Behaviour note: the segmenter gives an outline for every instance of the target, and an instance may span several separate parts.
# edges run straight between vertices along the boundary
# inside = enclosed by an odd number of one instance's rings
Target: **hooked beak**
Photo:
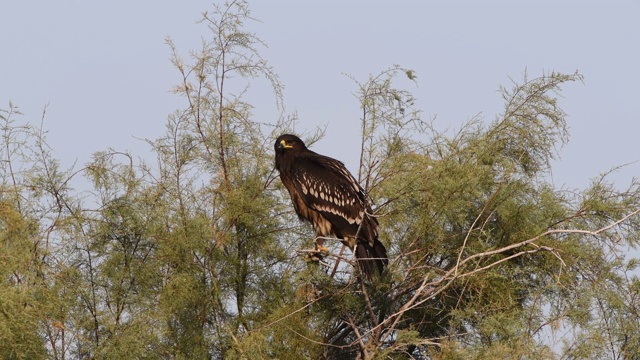
[[[281,140],[279,144],[279,148],[283,149],[288,148],[292,148],[293,146],[287,144],[285,140],[283,140],[285,139]]]

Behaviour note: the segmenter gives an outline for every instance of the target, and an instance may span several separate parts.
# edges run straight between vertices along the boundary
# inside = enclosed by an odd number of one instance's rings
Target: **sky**
[[[295,131],[306,133],[326,126],[326,136],[312,149],[343,160],[353,173],[357,170],[358,144],[349,140],[358,135],[359,109],[353,94],[357,87],[347,74],[361,81],[395,64],[415,70],[418,84],[406,87],[417,97],[416,107],[427,117],[435,117],[438,129],[454,129],[479,113],[487,122],[494,120],[503,107],[498,87],[520,79],[525,69],[531,78],[553,71],[584,74],[584,82],[565,85],[560,105],[569,115],[570,142],[560,150],[560,160],[554,163],[552,180],[558,187],[585,188],[591,179],[615,166],[640,160],[638,136],[640,129],[640,1],[261,1],[249,1],[250,14],[261,22],[249,22],[246,27],[269,45],[259,51],[279,76],[284,88],[285,113],[296,112],[301,121]],[[184,100],[169,90],[180,81],[180,75],[170,62],[170,50],[164,41],[170,36],[185,58],[208,34],[206,27],[196,22],[203,11],[213,10],[211,1],[18,1],[0,0],[0,109],[7,109],[10,100],[25,114],[21,119],[39,125],[43,107],[48,106],[44,124],[55,156],[66,166],[80,167],[90,160],[91,154],[110,147],[143,155],[149,150],[143,139],[154,139],[162,135],[168,114],[184,106]],[[273,96],[264,82],[257,81],[250,91],[256,121],[274,123],[279,115]],[[618,170],[612,177],[623,188],[640,172],[640,164],[635,163]]]

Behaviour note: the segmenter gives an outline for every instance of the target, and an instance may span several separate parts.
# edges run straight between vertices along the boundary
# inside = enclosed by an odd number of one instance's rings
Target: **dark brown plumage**
[[[371,213],[364,191],[345,167],[343,163],[335,159],[315,153],[307,148],[301,139],[294,135],[285,134],[278,137],[275,143],[275,164],[284,185],[290,194],[295,211],[301,219],[308,221],[312,224],[317,237],[335,236],[353,251],[364,274],[371,279],[374,266],[381,274],[388,261],[385,247],[378,239],[378,221]],[[315,246],[319,250],[323,249],[322,239],[318,239]]]

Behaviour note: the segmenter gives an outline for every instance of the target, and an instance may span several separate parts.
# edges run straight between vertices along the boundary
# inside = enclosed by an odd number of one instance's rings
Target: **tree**
[[[155,157],[152,161],[113,148],[95,153],[89,164],[64,170],[48,148],[42,122],[38,128],[19,121],[21,115],[15,105],[1,111],[2,136],[0,181],[0,352],[3,358],[49,358],[56,359],[121,358],[195,359],[204,358],[450,359],[489,358],[556,359],[637,359],[640,352],[639,290],[635,259],[625,257],[626,248],[638,245],[640,196],[636,180],[622,191],[603,174],[584,190],[557,189],[548,179],[551,162],[569,135],[558,97],[563,85],[582,80],[582,74],[550,73],[513,82],[510,88],[500,88],[505,109],[490,122],[476,116],[455,132],[439,131],[437,121],[424,121],[408,86],[417,81],[415,72],[396,65],[362,82],[354,78],[354,95],[361,109],[360,165],[357,176],[370,197],[391,261],[385,275],[370,281],[357,275],[352,255],[335,241],[323,263],[307,261],[304,248],[312,243],[312,230],[297,218],[273,168],[273,140],[294,127],[296,116],[284,116],[274,124],[259,123],[246,96],[251,82],[266,81],[273,91],[275,107],[282,110],[282,87],[275,72],[260,55],[262,41],[243,26],[252,19],[245,1],[230,1],[203,15],[201,23],[208,31],[201,48],[184,58],[172,40],[167,38],[172,63],[182,78],[173,91],[184,99],[184,107],[169,115],[164,136],[147,141]],[[321,138],[322,131],[306,135],[307,145]]]
[[[555,189],[545,179],[557,145],[567,140],[565,115],[559,107],[555,95],[564,83],[583,79],[580,74],[566,75],[553,73],[514,84],[511,89],[501,89],[506,110],[487,126],[478,118],[471,120],[451,139],[435,131],[432,124],[423,124],[412,107],[413,99],[410,94],[390,86],[393,76],[405,73],[411,80],[416,74],[398,67],[394,67],[358,86],[363,115],[363,152],[361,172],[373,198],[383,200],[377,207],[385,237],[396,255],[390,267],[390,285],[378,299],[377,288],[360,292],[358,306],[361,317],[346,312],[338,343],[332,337],[325,340],[341,347],[329,349],[331,356],[370,358],[375,354],[429,358],[554,358],[553,344],[542,342],[542,335],[561,322],[571,324],[581,336],[589,336],[606,324],[607,331],[596,345],[577,342],[564,350],[561,357],[579,357],[580,352],[598,359],[604,354],[624,358],[636,353],[635,340],[629,339],[629,321],[616,323],[614,319],[635,308],[635,299],[618,295],[619,286],[632,287],[637,279],[624,276],[636,263],[623,260],[622,243],[633,246],[637,243],[638,185],[635,181],[627,190],[620,192],[602,176],[582,193],[575,194]],[[344,303],[366,284],[356,284],[349,293],[348,286],[336,288],[332,295]],[[592,287],[594,283],[615,285],[606,297]],[[364,315],[361,309],[369,309],[369,316]]]

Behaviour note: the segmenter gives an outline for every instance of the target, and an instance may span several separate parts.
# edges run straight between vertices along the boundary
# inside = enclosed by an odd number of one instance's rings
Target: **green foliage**
[[[15,359],[44,358],[46,352],[38,333],[42,302],[39,298],[38,287],[34,285],[38,277],[33,268],[37,260],[33,251],[34,239],[28,223],[12,205],[0,201],[0,246],[2,250],[0,257],[0,338],[0,355],[5,359]]]
[[[582,80],[582,75],[552,73],[512,82],[511,88],[500,88],[505,109],[491,122],[476,116],[454,132],[440,132],[434,122],[424,121],[408,86],[418,79],[414,71],[396,65],[355,84],[354,94],[362,109],[359,180],[370,195],[391,260],[385,275],[368,282],[354,274],[351,254],[335,244],[323,264],[306,263],[303,249],[311,245],[311,230],[298,220],[273,169],[272,143],[276,135],[291,130],[295,116],[270,124],[260,123],[245,95],[253,81],[265,81],[272,86],[276,107],[283,104],[281,83],[259,52],[262,41],[243,27],[251,18],[246,2],[232,1],[202,15],[208,33],[201,48],[185,59],[170,38],[171,61],[182,78],[173,91],[184,99],[184,106],[168,116],[164,136],[147,142],[156,157],[151,162],[111,148],[97,153],[82,169],[63,169],[47,147],[45,130],[18,121],[22,115],[14,105],[0,111],[2,130],[0,191],[0,357],[10,359],[116,359],[287,358],[330,359],[594,359],[598,358],[635,359],[640,351],[640,282],[636,275],[638,260],[625,257],[627,248],[638,246],[640,231],[640,195],[637,181],[622,191],[603,174],[584,190],[560,190],[548,181],[551,161],[568,138],[566,119],[557,98],[565,84]],[[309,144],[320,138],[321,132],[310,136]]]

